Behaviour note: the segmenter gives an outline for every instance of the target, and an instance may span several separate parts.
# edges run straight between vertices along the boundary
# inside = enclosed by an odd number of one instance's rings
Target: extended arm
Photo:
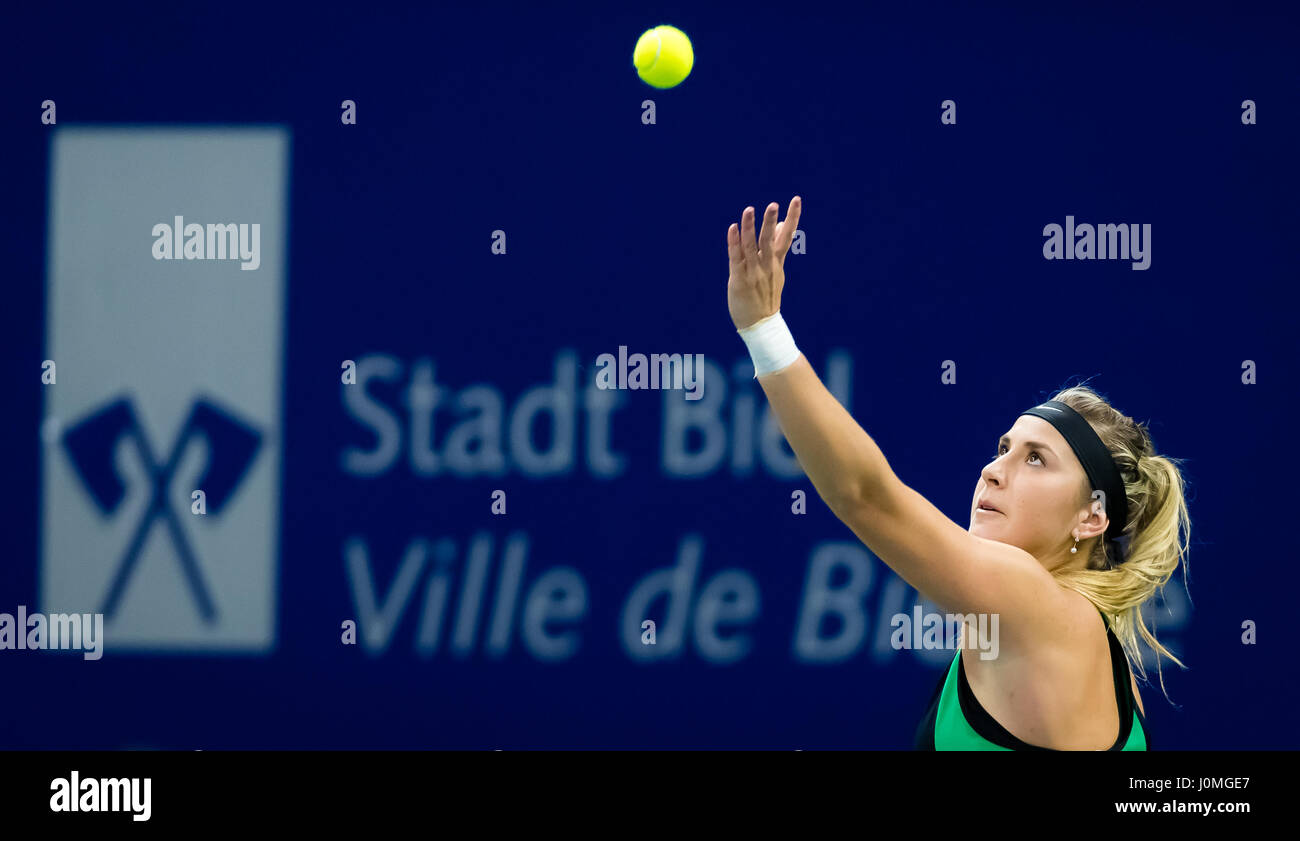
[[[762,236],[755,240],[753,208],[746,208],[739,227],[733,224],[728,231],[730,266],[728,298],[732,319],[750,347],[761,385],[786,438],[813,485],[832,511],[888,566],[930,600],[954,613],[1000,613],[1008,641],[1064,639],[1076,630],[1062,619],[1068,615],[1064,593],[1036,558],[1018,547],[978,537],[955,523],[895,475],[879,447],[822,383],[807,360],[793,348],[793,342],[780,320],[780,337],[759,339],[755,327],[770,318],[769,329],[777,325],[784,278],[783,264],[797,225],[802,203],[797,196],[785,221],[776,225],[776,204],[767,206]]]
[[[791,366],[758,378],[782,430],[814,487],[831,510],[883,561],[926,597],[950,611],[1023,614],[1038,612],[1033,606],[1058,589],[1045,569],[1032,556],[1017,547],[981,538],[958,525],[897,477],[873,439],[826,388],[802,354]]]

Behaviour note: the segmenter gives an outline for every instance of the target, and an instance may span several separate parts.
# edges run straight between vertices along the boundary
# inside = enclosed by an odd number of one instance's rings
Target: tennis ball
[[[661,25],[648,30],[640,36],[634,49],[633,63],[640,78],[648,84],[657,88],[671,88],[681,83],[689,74],[693,66],[694,57],[691,42],[683,31],[670,25]]]

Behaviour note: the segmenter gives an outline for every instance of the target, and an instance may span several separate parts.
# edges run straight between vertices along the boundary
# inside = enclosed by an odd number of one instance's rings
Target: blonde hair
[[[1190,538],[1190,520],[1185,495],[1185,482],[1179,468],[1182,460],[1156,454],[1147,426],[1119,412],[1090,387],[1082,384],[1061,390],[1052,399],[1066,403],[1088,421],[1112,455],[1123,479],[1129,517],[1122,533],[1131,537],[1123,564],[1109,570],[1110,542],[1097,537],[1084,569],[1055,570],[1052,574],[1061,586],[1079,592],[1105,615],[1131,662],[1134,671],[1145,684],[1146,676],[1139,647],[1139,635],[1155,653],[1161,688],[1167,700],[1159,658],[1163,655],[1184,668],[1188,668],[1158,641],[1142,620],[1141,607],[1166,585],[1181,564],[1186,583],[1186,559]],[[1084,497],[1091,499],[1091,488],[1085,479]]]

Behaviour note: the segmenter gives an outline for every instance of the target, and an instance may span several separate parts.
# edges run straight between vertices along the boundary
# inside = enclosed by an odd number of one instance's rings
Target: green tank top
[[[1008,731],[987,713],[975,697],[967,681],[959,649],[943,679],[937,687],[926,715],[918,728],[915,747],[924,750],[1050,750],[1023,742]],[[1121,645],[1106,622],[1116,695],[1120,718],[1120,730],[1116,741],[1108,750],[1142,751],[1150,749],[1144,719],[1133,698],[1128,662]]]

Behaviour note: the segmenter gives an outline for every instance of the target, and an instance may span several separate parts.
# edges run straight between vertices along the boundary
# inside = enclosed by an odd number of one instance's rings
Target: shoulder
[[[1026,675],[1037,675],[1049,683],[1059,685],[1075,685],[1090,680],[1099,670],[1109,670],[1111,657],[1106,621],[1096,607],[1084,596],[1053,582],[1043,600],[1044,605],[1050,605],[1050,614],[1040,613],[1031,627],[1003,628],[1003,649],[1008,654],[1007,663],[1013,670]]]
[[[1123,725],[1115,719],[1115,690],[1112,655],[1104,618],[1094,605],[1081,594],[1055,585],[1061,591],[1056,618],[1037,641],[1004,649],[1006,654],[984,663],[974,656],[962,658],[973,691],[993,717],[1017,737],[1032,744],[1051,745],[1098,743],[1114,736],[1114,727]]]
[[[1066,664],[1081,666],[1093,659],[1109,659],[1105,619],[1091,602],[1078,592],[1061,586],[1041,564],[1026,554],[1035,571],[1027,576],[1034,586],[1024,595],[1030,606],[1026,608],[1022,603],[1017,610],[1004,609],[1001,621],[1001,638],[1003,650],[1016,659],[1043,669],[1054,670]]]
[[[1055,588],[1057,592],[1054,602],[1060,610],[1050,632],[1043,635],[1042,652],[1050,657],[1064,652],[1070,654],[1070,662],[1084,662],[1090,659],[1110,659],[1107,621],[1095,605],[1082,594],[1057,584]]]
[[[1043,641],[1024,654],[1024,663],[1031,666],[1033,674],[1065,686],[1085,687],[1093,684],[1097,675],[1110,672],[1114,666],[1109,638],[1109,624],[1094,604],[1081,594],[1061,587],[1062,595],[1060,603],[1063,607],[1058,633],[1044,635]],[[1121,646],[1114,656],[1124,657],[1124,669],[1128,673],[1134,701],[1139,712],[1145,717],[1145,712],[1134,673]],[[1107,687],[1106,697],[1114,699],[1115,685],[1112,680],[1096,683]]]

